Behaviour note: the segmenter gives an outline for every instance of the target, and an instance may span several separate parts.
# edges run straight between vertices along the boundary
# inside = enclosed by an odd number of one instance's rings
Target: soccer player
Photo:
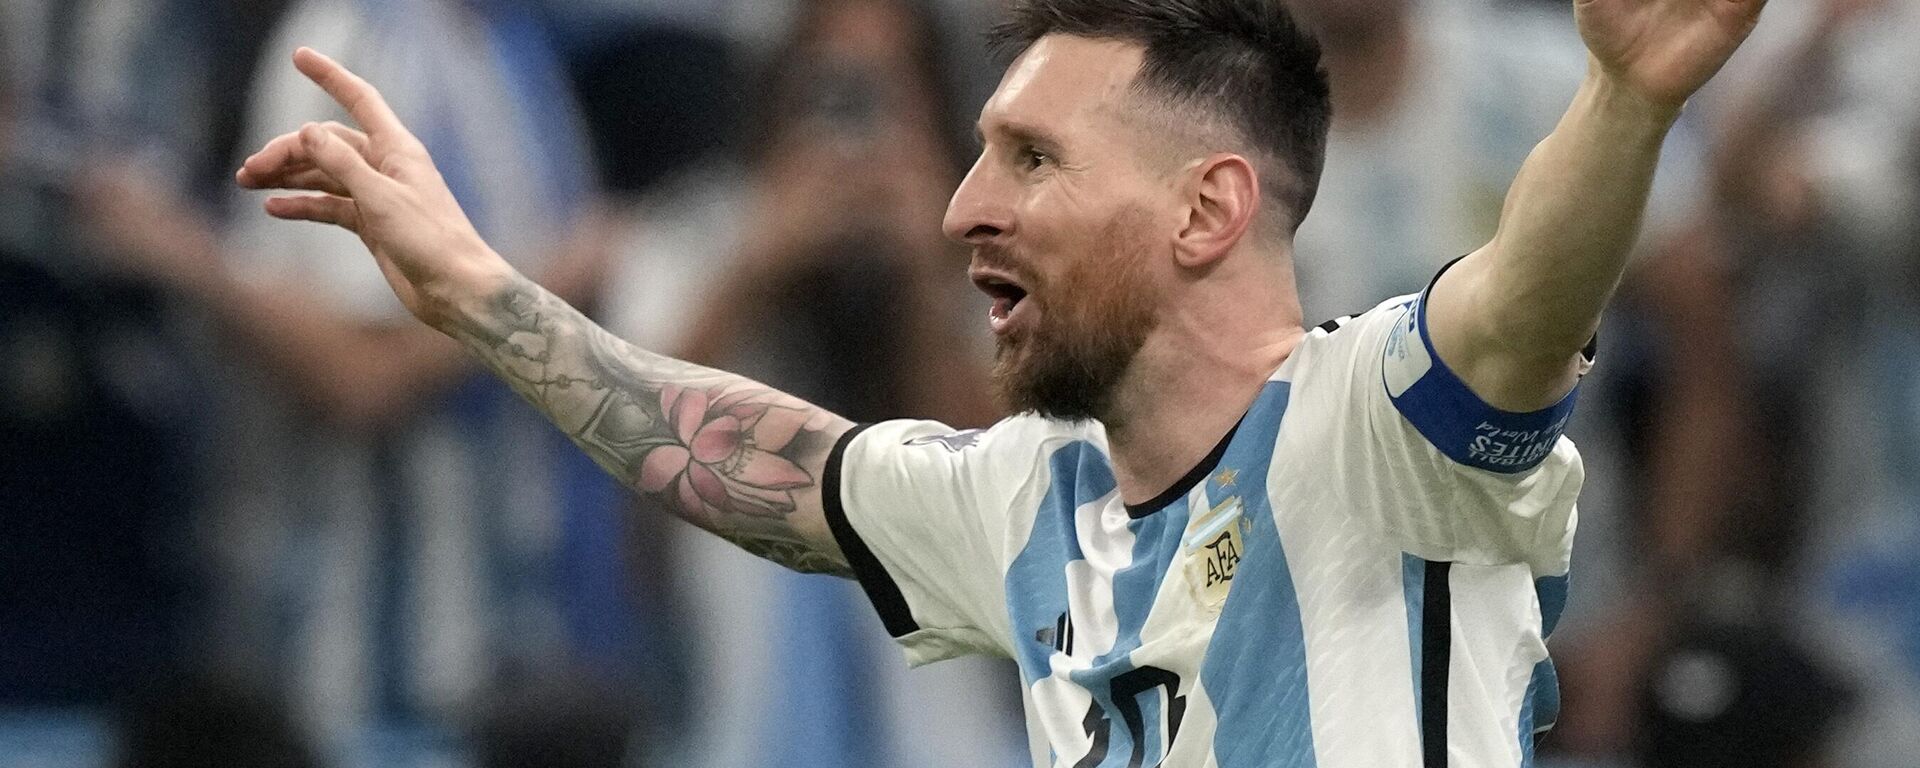
[[[369,84],[309,49],[293,58],[361,127],[313,123],[271,141],[238,172],[242,186],[313,191],[268,199],[268,214],[355,230],[405,305],[423,321],[460,341],[620,479],[751,552],[797,569],[857,576],[913,663],[972,653],[1008,655],[1020,663],[1036,766],[1508,766],[1525,764],[1557,697],[1543,642],[1561,606],[1582,465],[1562,432],[1596,327],[1633,243],[1662,141],[1690,95],[1720,68],[1757,22],[1764,0],[1578,0],[1574,6],[1592,65],[1565,118],[1523,167],[1492,241],[1442,272],[1427,290],[1315,328],[1304,328],[1291,278],[1291,236],[1313,199],[1329,111],[1317,48],[1277,3],[1254,0],[1018,0],[998,36],[1017,55],[978,120],[983,152],[948,209],[946,233],[971,247],[970,278],[994,300],[987,322],[1000,344],[995,386],[1015,416],[986,431],[955,433],[937,423],[902,421],[862,427],[748,380],[633,349],[514,271],[471,228],[425,152]]]

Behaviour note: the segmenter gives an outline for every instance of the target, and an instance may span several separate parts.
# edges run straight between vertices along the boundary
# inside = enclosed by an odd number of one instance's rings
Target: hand
[[[310,49],[302,48],[294,53],[294,65],[339,103],[365,132],[335,123],[304,125],[299,131],[276,137],[244,162],[236,177],[241,186],[254,189],[306,190],[320,194],[271,197],[264,207],[275,218],[332,224],[355,232],[369,249],[394,292],[411,313],[428,324],[440,328],[456,303],[482,293],[512,277],[513,269],[483,241],[458,204],[423,145],[402,124],[375,88],[336,62]]]
[[[1601,71],[1651,105],[1675,112],[1727,62],[1755,27],[1767,0],[1575,0],[1575,10],[1581,34]]]

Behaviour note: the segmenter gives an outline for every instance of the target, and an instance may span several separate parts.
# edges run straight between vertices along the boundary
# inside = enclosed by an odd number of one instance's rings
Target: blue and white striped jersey
[[[1560,435],[1575,398],[1538,413],[1518,414],[1491,409],[1439,361],[1426,337],[1419,296],[1407,296],[1309,332],[1232,432],[1176,486],[1147,504],[1125,505],[1118,492],[1101,426],[1016,417],[983,431],[957,433],[937,423],[903,421],[878,424],[841,439],[825,471],[829,523],[889,630],[916,665],[974,652],[1010,656],[1020,665],[1034,765],[1080,768],[1151,766],[1378,768],[1385,766],[1524,766],[1531,762],[1533,736],[1552,723],[1558,691],[1544,643],[1563,602],[1582,466],[1572,443]]]

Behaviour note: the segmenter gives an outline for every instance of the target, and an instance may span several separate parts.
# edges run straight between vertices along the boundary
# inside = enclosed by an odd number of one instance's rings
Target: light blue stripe
[[[1110,496],[1117,487],[1108,458],[1090,443],[1076,442],[1060,448],[1050,457],[1051,485],[1038,513],[1026,546],[1008,570],[1006,586],[1017,646],[1016,659],[1029,686],[1050,675],[1054,646],[1035,633],[1054,626],[1068,607],[1067,566],[1084,558],[1075,529],[1075,509]],[[1128,766],[1137,753],[1145,764],[1156,764],[1161,750],[1162,696],[1145,691],[1135,697],[1143,734],[1132,733],[1122,712],[1131,708],[1116,707],[1112,694],[1113,679],[1134,669],[1128,656],[1141,645],[1141,633],[1162,580],[1178,550],[1178,538],[1186,523],[1185,509],[1177,506],[1128,524],[1135,537],[1131,563],[1114,574],[1113,597],[1117,634],[1113,647],[1092,661],[1089,668],[1071,673],[1070,679],[1089,692],[1106,723],[1107,751],[1099,766]],[[1075,761],[1081,756],[1067,755],[1065,760]]]
[[[1544,660],[1535,665],[1519,715],[1517,729],[1522,758],[1522,768],[1529,768],[1534,764],[1536,733],[1552,728],[1559,706],[1557,674],[1551,660]]]
[[[1425,578],[1426,561],[1410,554],[1403,553],[1403,597],[1407,616],[1413,699],[1415,710],[1415,730],[1425,736],[1421,725],[1424,721],[1423,702],[1422,694]]]
[[[1568,576],[1554,576],[1536,579],[1535,586],[1542,617],[1542,637],[1548,637],[1554,632],[1567,604],[1570,583]]]
[[[1210,652],[1202,679],[1241,681],[1238,698],[1230,685],[1212,684],[1217,712],[1262,720],[1242,727],[1221,726],[1214,741],[1223,765],[1312,766],[1314,762],[1306,702],[1304,649],[1298,609],[1265,494],[1265,478],[1289,391],[1288,384],[1271,383],[1243,422],[1220,465],[1240,471],[1234,486],[1222,486],[1217,476],[1209,480],[1210,498],[1240,497],[1255,540],[1265,535],[1271,556],[1258,566],[1250,544],[1225,614],[1230,618],[1239,600],[1242,630],[1227,630],[1227,650]],[[1169,703],[1178,692],[1167,687],[1182,683],[1170,673],[1137,669],[1131,660],[1164,579],[1179,555],[1189,513],[1185,497],[1128,525],[1134,537],[1131,563],[1113,574],[1113,598],[1117,635],[1114,645],[1070,678],[1089,693],[1096,708],[1092,728],[1106,728],[1106,751],[1099,768],[1158,765],[1168,748]],[[1075,509],[1110,496],[1116,486],[1107,457],[1091,444],[1077,442],[1058,449],[1049,459],[1052,478],[1026,545],[1007,572],[1007,599],[1016,641],[1015,657],[1029,686],[1050,675],[1057,633],[1049,631],[1068,608],[1066,568],[1072,561],[1085,559],[1075,533]],[[1130,701],[1115,701],[1115,679],[1133,684]],[[1241,599],[1242,592],[1271,592],[1283,598]],[[1056,753],[1055,760],[1074,765],[1084,755]],[[1126,722],[1130,713],[1138,713],[1137,731]],[[1215,634],[1215,648],[1222,646],[1222,634]]]
[[[1213,749],[1220,768],[1311,768],[1316,765],[1311,729],[1303,630],[1298,600],[1266,492],[1267,474],[1291,387],[1283,382],[1273,382],[1243,421],[1239,435],[1221,463],[1240,472],[1234,487],[1220,487],[1217,478],[1208,486],[1213,495],[1240,494],[1251,525],[1231,592],[1215,630],[1203,667],[1201,681],[1213,702],[1217,721]]]
[[[1080,503],[1105,496],[1117,486],[1104,456],[1092,445],[1081,440],[1059,448],[1049,459],[1051,485],[1038,511],[1025,548],[1010,565],[1006,577],[1007,602],[1016,644],[1015,658],[1028,685],[1049,675],[1052,646],[1039,640],[1034,633],[1041,628],[1054,626],[1057,618],[1069,609],[1065,570],[1068,562],[1084,559],[1074,532],[1073,513]]]
[[[1071,678],[1101,701],[1112,726],[1108,757],[1100,766],[1157,765],[1162,752],[1163,710],[1163,689],[1152,689],[1135,694],[1135,707],[1122,708],[1112,697],[1113,680],[1136,669],[1129,656],[1142,645],[1142,631],[1163,581],[1180,549],[1179,539],[1189,517],[1184,495],[1170,506],[1128,524],[1135,537],[1130,564],[1113,575],[1113,601],[1118,627],[1116,641],[1110,651],[1097,657],[1090,668],[1071,673]],[[1130,710],[1139,712],[1141,733],[1132,731],[1121,712]],[[1144,762],[1132,762],[1136,755]]]
[[[1533,765],[1535,733],[1554,727],[1560,708],[1560,695],[1556,669],[1551,659],[1545,659],[1535,665],[1518,716],[1518,737],[1523,757],[1523,768]],[[1542,638],[1550,636],[1564,611],[1569,593],[1569,580],[1567,576],[1537,578],[1535,586],[1542,617]]]
[[[1179,538],[1187,520],[1186,500],[1183,496],[1170,507],[1128,524],[1135,537],[1130,564],[1116,572],[1113,579],[1114,605],[1118,627],[1118,632],[1114,647],[1094,661],[1095,668],[1122,660],[1141,645],[1141,632],[1154,604],[1160,584],[1180,549]]]

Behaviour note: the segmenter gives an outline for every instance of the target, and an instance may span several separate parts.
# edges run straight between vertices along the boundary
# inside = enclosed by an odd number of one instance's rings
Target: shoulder
[[[1297,386],[1309,380],[1344,370],[1351,371],[1356,361],[1355,353],[1363,349],[1380,350],[1388,337],[1410,315],[1409,310],[1419,299],[1418,293],[1388,299],[1357,313],[1333,318],[1307,329],[1307,333],[1276,375],[1277,379],[1292,382]]]
[[[1104,437],[1097,425],[1056,421],[1029,415],[1021,415],[1004,419],[987,428],[957,429],[935,421],[901,420],[882,422],[862,427],[856,440],[864,451],[897,451],[997,463],[1012,464],[1035,461],[1059,447],[1078,442],[1095,442],[1104,449]]]
[[[1350,327],[1362,327],[1384,321],[1390,323],[1402,317],[1407,309],[1419,300],[1420,295],[1416,293],[1392,297],[1360,312],[1331,319],[1311,329],[1309,336],[1331,336]]]
[[[860,427],[844,439],[828,467],[850,487],[881,491],[900,497],[911,497],[928,504],[957,506],[1000,513],[1022,505],[1023,493],[1047,486],[1057,461],[1066,458],[1076,463],[1096,459],[1092,453],[1104,454],[1106,447],[1097,425],[1081,425],[1024,416],[1005,419],[986,429],[957,430],[938,422],[901,420]]]

